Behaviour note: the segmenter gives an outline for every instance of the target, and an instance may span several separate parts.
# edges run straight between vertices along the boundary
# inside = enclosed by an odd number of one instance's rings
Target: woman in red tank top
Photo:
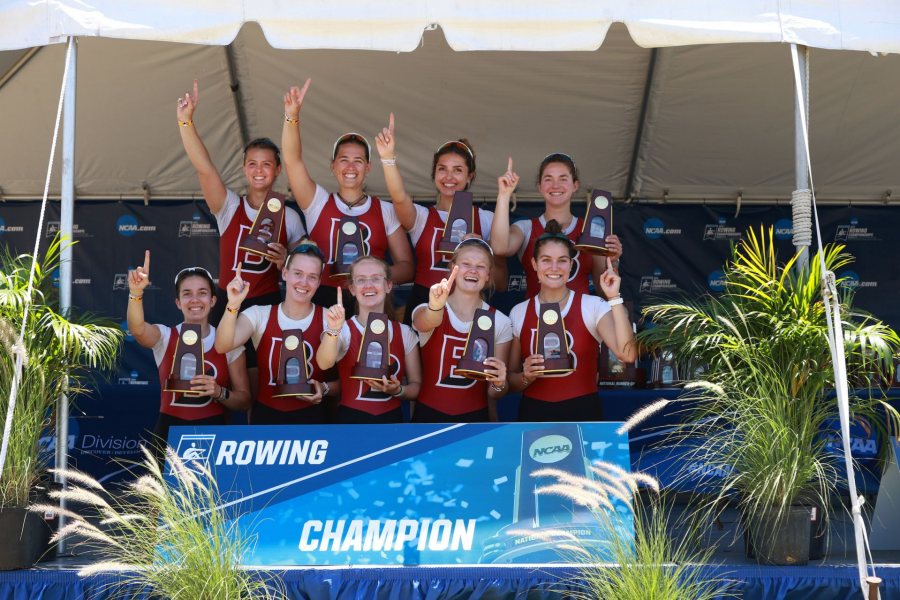
[[[403,323],[410,323],[413,309],[428,300],[430,287],[449,275],[448,256],[437,252],[455,192],[468,190],[476,175],[476,157],[471,143],[465,138],[448,141],[440,146],[433,155],[431,174],[437,193],[435,206],[428,207],[415,204],[405,189],[397,162],[395,123],[392,113],[388,125],[375,139],[384,171],[385,181],[400,223],[409,234],[413,245],[416,262],[414,282],[406,307]],[[490,235],[493,213],[478,207],[473,225],[474,233],[487,241]],[[505,260],[496,261],[491,275],[495,291],[505,291],[507,287],[508,273]]]
[[[453,256],[449,277],[431,286],[428,300],[413,310],[413,326],[419,334],[423,360],[423,384],[413,415],[413,422],[481,422],[497,420],[496,401],[506,393],[506,364],[512,339],[511,322],[507,316],[487,305],[481,294],[491,279],[492,254],[489,245],[479,238],[470,238],[460,243]],[[485,381],[465,378],[455,373],[458,360],[462,357],[469,331],[473,324],[475,312],[478,308],[492,311],[494,323],[494,355],[483,361],[492,377]]]
[[[398,423],[403,421],[401,403],[413,400],[418,396],[421,380],[421,366],[417,337],[410,327],[389,319],[394,312],[390,300],[392,285],[389,266],[378,257],[361,257],[351,265],[349,291],[356,299],[357,315],[346,321],[341,290],[338,290],[338,302],[326,312],[328,329],[316,353],[317,365],[322,369],[331,369],[337,361],[341,384],[341,398],[337,416],[338,423]],[[384,313],[388,316],[390,375],[381,381],[358,380],[351,377],[353,369],[358,360],[364,332],[372,313]],[[339,335],[331,335],[335,331],[340,331]]]
[[[499,189],[490,240],[494,252],[499,256],[519,256],[526,278],[527,298],[537,294],[539,285],[535,271],[531,264],[534,243],[544,233],[547,222],[554,220],[560,224],[562,233],[574,242],[580,233],[582,216],[576,217],[572,212],[572,197],[580,188],[577,168],[571,156],[561,153],[552,153],[543,159],[539,168],[537,182],[538,188],[545,202],[545,209],[541,217],[519,221],[510,226],[509,204],[511,196],[519,182],[519,177],[513,170],[512,158],[509,160],[508,169],[498,180]],[[600,278],[608,265],[607,258],[576,252],[572,259],[571,269],[568,275],[568,285],[574,292],[589,293],[591,275],[598,291]],[[607,247],[614,253],[609,260],[615,270],[622,252],[622,244],[616,235],[606,236]],[[577,211],[584,213],[580,205]]]
[[[538,295],[515,306],[511,313],[516,337],[511,350],[509,380],[511,390],[523,392],[519,413],[519,421],[602,421],[602,409],[597,393],[597,364],[600,342],[606,344],[622,362],[634,362],[637,356],[631,323],[619,292],[621,277],[609,266],[598,279],[600,289],[609,300],[574,291],[567,287],[567,277],[576,251],[573,243],[554,220],[547,222],[546,232],[535,241],[531,263],[540,285]],[[539,306],[557,302],[567,340],[557,340],[557,346],[569,353],[573,361],[573,371],[563,374],[544,373],[545,356],[536,352]]]
[[[170,426],[178,425],[224,424],[227,416],[226,409],[238,411],[247,410],[250,405],[250,389],[243,348],[221,354],[212,348],[217,329],[208,323],[210,311],[216,301],[213,279],[207,270],[201,267],[184,268],[175,278],[176,305],[183,314],[184,323],[200,325],[204,359],[203,374],[191,377],[191,387],[197,395],[168,392],[163,391],[171,370],[181,325],[174,327],[150,324],[144,320],[143,297],[150,280],[150,250],[145,252],[145,264],[128,273],[129,299],[127,311],[128,330],[140,346],[152,349],[159,371],[161,390],[160,413],[154,430],[152,443],[157,456],[162,458]]]

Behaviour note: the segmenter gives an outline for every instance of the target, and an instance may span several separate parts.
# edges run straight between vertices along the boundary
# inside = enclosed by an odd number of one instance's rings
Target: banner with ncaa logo
[[[257,541],[243,558],[245,564],[267,566],[284,565],[536,563],[571,560],[572,552],[558,549],[560,538],[549,538],[547,534],[563,531],[578,543],[601,552],[608,534],[589,511],[565,496],[542,489],[559,480],[545,471],[549,469],[604,483],[604,475],[629,470],[628,437],[615,434],[618,423],[500,423],[492,424],[433,424],[314,426],[173,427],[168,441],[189,467],[207,466],[219,484],[224,506]],[[624,536],[633,536],[633,524],[625,505],[610,496]]]

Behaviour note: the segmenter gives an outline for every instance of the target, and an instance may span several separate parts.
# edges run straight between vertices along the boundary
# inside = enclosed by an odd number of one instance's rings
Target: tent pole
[[[802,97],[796,99],[795,104],[795,190],[810,190],[808,167],[809,163],[804,135],[803,118],[804,111],[808,116],[809,99],[808,47],[797,45],[797,54],[799,62],[800,80],[799,86]],[[799,245],[794,246],[799,255],[795,265],[798,272],[808,267],[809,261],[809,245]],[[801,101],[805,111],[801,110]],[[798,227],[796,221],[793,226]]]
[[[70,64],[70,71],[66,82],[63,107],[63,126],[60,233],[68,242],[61,248],[61,257],[59,287],[60,293],[60,309],[64,314],[71,309],[72,301],[72,250],[74,211],[74,172],[76,117],[77,42],[75,36],[69,36],[67,51]],[[56,419],[56,469],[68,469],[68,429],[69,411],[68,396],[64,394],[58,400]],[[58,549],[60,554],[66,553],[66,542],[64,538],[59,543]],[[66,476],[57,475],[56,479],[65,489],[67,485]],[[59,528],[65,527],[65,516],[61,514],[59,518]],[[61,508],[65,508],[65,500],[60,499]]]
[[[657,59],[659,52],[659,48],[653,48],[650,52],[639,119],[634,141],[624,197],[625,201],[631,201],[640,191],[637,187],[636,183],[638,176],[638,161],[643,147],[645,126],[649,112],[657,64]]]

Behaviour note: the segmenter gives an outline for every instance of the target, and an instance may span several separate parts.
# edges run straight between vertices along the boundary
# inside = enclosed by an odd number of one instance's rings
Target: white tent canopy
[[[434,148],[447,139],[466,135],[477,149],[479,172],[474,191],[487,199],[495,195],[496,179],[511,154],[523,179],[522,193],[532,192],[536,165],[547,152],[562,150],[577,159],[585,186],[612,190],[615,196],[676,201],[786,200],[794,186],[793,88],[788,44],[751,42],[796,42],[820,49],[811,52],[811,144],[819,199],[881,201],[899,182],[900,122],[893,117],[900,84],[900,58],[869,54],[900,51],[900,5],[894,2],[750,0],[714,3],[695,1],[597,2],[386,1],[360,3],[247,1],[154,2],[0,1],[0,75],[0,130],[4,141],[0,166],[0,193],[6,198],[33,198],[41,196],[65,49],[58,41],[69,35],[79,36],[75,185],[77,198],[143,197],[146,188],[154,199],[200,195],[197,178],[182,151],[175,121],[175,99],[199,78],[202,96],[195,121],[228,185],[241,186],[239,149],[247,138],[268,136],[279,142],[283,90],[312,76],[313,84],[302,114],[306,156],[314,176],[327,185],[330,145],[339,134],[353,129],[372,136],[395,112],[401,168],[413,195],[431,197],[430,158]],[[384,190],[377,161],[369,182],[372,191]],[[56,178],[50,192],[60,193]]]

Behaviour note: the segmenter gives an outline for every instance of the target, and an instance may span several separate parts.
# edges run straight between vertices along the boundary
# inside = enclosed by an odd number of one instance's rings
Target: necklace
[[[351,202],[345,199],[337,193],[338,198],[349,208],[355,208],[367,199],[367,196],[364,192],[361,197]]]
[[[557,303],[561,306],[565,304],[571,292],[567,287],[565,293],[562,299]],[[541,298],[541,294],[538,292],[537,298],[539,302],[544,304],[548,303]]]

